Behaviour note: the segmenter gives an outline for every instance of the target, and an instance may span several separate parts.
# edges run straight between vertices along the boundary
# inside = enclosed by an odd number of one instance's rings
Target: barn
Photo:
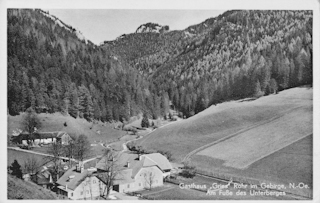
[[[16,136],[13,136],[13,142],[25,145],[32,145],[49,144],[59,142],[61,142],[62,145],[68,145],[72,139],[66,132],[62,131],[57,131],[55,132],[36,132],[31,135],[29,133],[25,132],[23,132]]]

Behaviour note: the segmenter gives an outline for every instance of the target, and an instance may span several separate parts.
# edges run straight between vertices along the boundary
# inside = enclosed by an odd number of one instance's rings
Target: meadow
[[[242,169],[246,168],[256,161],[273,153],[311,134],[312,134],[312,110],[309,106],[308,108],[299,108],[269,123],[262,125],[239,134],[236,136],[207,148],[197,153],[197,154],[211,157],[217,159],[223,160],[225,166]]]
[[[223,160],[211,158],[209,156],[195,155],[191,157],[191,162],[197,166],[201,165],[200,172],[213,176],[228,179],[232,178],[241,182],[256,184],[266,183],[283,184],[287,186],[286,191],[307,197],[311,197],[313,185],[312,154],[312,135],[310,135],[278,151],[255,162],[245,169],[241,169],[225,166]],[[288,187],[289,183],[298,184],[302,182],[310,187],[306,189],[293,189]]]
[[[307,197],[311,197],[312,191],[312,137],[313,127],[312,88],[302,87],[282,91],[278,94],[266,96],[253,100],[244,100],[232,101],[212,106],[206,110],[188,119],[177,122],[159,129],[137,142],[146,148],[160,149],[171,152],[176,162],[182,162],[184,159],[196,167],[200,173],[228,179],[232,178],[241,182],[257,184],[266,183],[286,184],[286,191]],[[300,181],[310,187],[306,189],[294,189],[288,187],[289,183],[298,184]]]
[[[83,134],[87,136],[91,145],[92,143],[91,151],[87,158],[90,158],[102,154],[105,148],[100,144],[104,144],[114,142],[118,140],[128,132],[126,132],[115,128],[116,124],[110,123],[104,123],[99,121],[89,122],[87,120],[79,118],[74,118],[70,116],[66,116],[59,113],[50,114],[42,113],[37,115],[40,119],[42,125],[38,132],[66,131],[71,137],[75,137]],[[22,129],[23,114],[15,116],[8,116],[8,134],[12,134],[13,130]],[[32,150],[44,153],[47,153],[48,149],[48,145],[40,148],[33,148]]]
[[[268,122],[268,120],[276,119],[282,116],[291,110],[300,107],[312,107],[312,88],[304,87],[299,88],[294,88],[277,93],[279,94],[265,96],[252,101],[240,100],[227,102],[211,106],[207,109],[189,118],[172,124],[159,129],[136,142],[147,149],[151,149],[169,151],[171,152],[176,162],[181,162],[187,154],[203,146],[223,139],[233,134],[236,136],[247,129],[255,128]],[[258,129],[256,134],[260,134]],[[312,112],[310,112],[310,117],[312,116]]]
[[[90,142],[90,143],[94,143],[103,142],[105,143],[114,141],[127,133],[120,130],[115,129],[113,123],[104,123],[99,121],[89,122],[87,120],[80,118],[74,118],[70,116],[65,116],[60,113],[56,113],[50,114],[42,113],[37,115],[40,119],[42,126],[39,130],[39,132],[66,131],[70,136],[77,136],[83,134],[87,136]],[[8,116],[8,135],[18,128],[22,129],[23,114],[15,116]]]

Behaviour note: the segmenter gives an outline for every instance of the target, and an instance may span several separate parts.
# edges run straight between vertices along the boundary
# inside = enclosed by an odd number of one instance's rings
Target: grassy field
[[[119,141],[115,142],[111,144],[110,145],[111,148],[117,151],[119,151],[123,150],[123,144],[128,141],[131,140],[135,139],[139,136],[133,135],[127,134],[129,135],[126,135],[120,138]]]
[[[7,195],[8,199],[33,199],[52,200],[61,199],[58,195],[51,191],[43,188],[31,182],[24,181],[15,177],[8,175],[8,188]]]
[[[300,195],[307,196],[311,195],[313,186],[312,153],[312,134],[278,151],[255,162],[245,169],[239,169],[225,166],[223,161],[219,159],[216,159],[201,155],[196,155],[191,157],[192,163],[198,166],[201,165],[201,170],[212,173],[214,176],[227,177],[235,177],[241,179],[245,182],[249,180],[256,180],[256,182],[264,183],[270,182],[278,184],[283,184],[287,185],[287,191]],[[289,183],[293,183],[297,184],[301,182],[311,187],[307,189],[290,189],[288,186]]]
[[[265,96],[255,100],[237,101],[232,101],[212,106],[206,110],[188,119],[177,122],[159,129],[137,142],[146,148],[159,149],[171,152],[177,162],[181,162],[185,156],[191,153],[190,162],[205,173],[227,178],[233,177],[244,182],[249,181],[254,183],[271,182],[278,184],[285,184],[302,182],[309,185],[309,189],[293,189],[287,187],[288,191],[297,194],[308,196],[312,193],[312,135],[313,130],[312,109],[312,88],[302,87],[283,91],[276,95]]]
[[[45,156],[35,154],[27,153],[11,149],[7,149],[7,165],[10,166],[13,162],[16,159],[18,162],[22,167],[23,168],[25,161],[26,161],[30,158],[34,157],[40,165],[43,165],[48,162],[48,159],[45,158]]]
[[[243,133],[207,148],[197,153],[199,155],[207,156],[224,161],[224,165],[227,166],[242,169],[246,168],[256,161],[273,153],[295,142],[300,139],[312,134],[312,107],[295,109],[293,112],[288,113],[282,117],[264,125],[259,126]]]
[[[213,142],[244,129],[257,125],[273,118],[283,116],[288,110],[299,107],[308,107],[312,106],[312,88],[295,88],[283,91],[276,95],[270,95],[251,101],[232,101],[212,106],[196,115],[187,119],[172,124],[159,129],[137,142],[146,148],[159,150],[160,149],[171,152],[176,161],[181,161],[190,152],[206,144]]]
[[[109,143],[114,142],[120,139],[124,134],[125,136],[127,132],[120,130],[114,129],[113,124],[109,123],[95,122],[89,122],[84,119],[77,118],[77,119],[70,116],[65,116],[59,113],[49,114],[42,113],[38,115],[42,123],[42,127],[38,130],[41,132],[64,131],[68,133],[71,136],[77,136],[83,134],[87,136],[91,145],[92,143],[91,152],[87,158],[93,157],[102,153],[104,149],[101,145],[101,143]],[[8,115],[8,135],[18,128],[21,129],[23,115],[13,116]],[[45,153],[47,152],[47,147],[43,147],[41,148],[35,148],[32,150],[40,152]],[[64,125],[65,122],[67,126]]]
[[[82,134],[87,135],[91,143],[104,142],[111,142],[117,139],[126,134],[126,132],[119,130],[114,129],[113,125],[109,123],[95,122],[96,123],[85,121],[87,120],[78,118],[76,119],[70,116],[65,116],[59,113],[49,114],[42,113],[38,115],[42,123],[42,127],[38,130],[41,132],[64,131],[72,136],[76,136]],[[17,116],[8,116],[8,133],[11,134],[13,130],[17,129],[17,128],[21,129],[22,119],[22,114]],[[67,126],[63,125],[66,121]]]

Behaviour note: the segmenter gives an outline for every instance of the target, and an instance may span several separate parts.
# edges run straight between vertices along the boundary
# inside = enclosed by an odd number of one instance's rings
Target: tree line
[[[161,116],[168,107],[168,99],[166,94],[156,91],[138,71],[131,67],[125,62],[110,53],[106,50],[90,43],[86,44],[78,39],[75,34],[61,27],[51,19],[44,17],[38,10],[16,9],[8,9],[8,114],[15,115],[23,112],[31,106],[37,113],[44,112],[52,113],[59,112],[76,117],[106,121],[118,120],[122,121],[141,112],[146,112],[151,116],[156,117]]]
[[[174,108],[189,117],[214,104],[229,100],[266,95],[290,88],[312,83],[312,59],[313,55],[312,40],[312,11],[280,11],[258,11],[252,10],[228,11],[221,15],[180,31],[172,31],[164,33],[138,33],[126,35],[101,47],[81,41],[72,33],[54,23],[51,19],[44,17],[39,11],[8,9],[8,113],[14,115],[24,111],[31,106],[38,112],[61,112],[72,116],[105,121],[118,120],[123,121],[142,112],[153,118],[164,117],[169,111],[170,100]]]
[[[312,84],[312,59],[313,55],[312,40],[312,11],[246,11],[229,11],[215,18],[209,19],[200,24],[192,26],[178,33],[170,33],[164,34],[176,37],[178,42],[170,42],[171,37],[164,37],[167,41],[158,54],[151,53],[147,56],[141,57],[134,60],[136,69],[147,72],[149,76],[149,82],[153,83],[160,90],[168,93],[170,99],[178,110],[188,117],[205,109],[211,105],[229,100],[266,95],[290,88],[308,84]],[[175,46],[175,52],[168,52],[169,44]],[[167,55],[172,57],[168,57],[161,57]]]

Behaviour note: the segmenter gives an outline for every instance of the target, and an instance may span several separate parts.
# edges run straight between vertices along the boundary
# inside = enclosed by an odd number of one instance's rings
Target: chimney
[[[130,165],[130,162],[128,160],[127,162],[127,166],[129,169]]]
[[[67,191],[68,189],[67,183],[65,187],[66,189]]]
[[[76,171],[79,172],[81,172],[82,173],[84,169],[84,165],[82,161],[79,161],[76,167]]]
[[[50,173],[49,175],[49,182],[52,183],[53,183],[52,175]]]

